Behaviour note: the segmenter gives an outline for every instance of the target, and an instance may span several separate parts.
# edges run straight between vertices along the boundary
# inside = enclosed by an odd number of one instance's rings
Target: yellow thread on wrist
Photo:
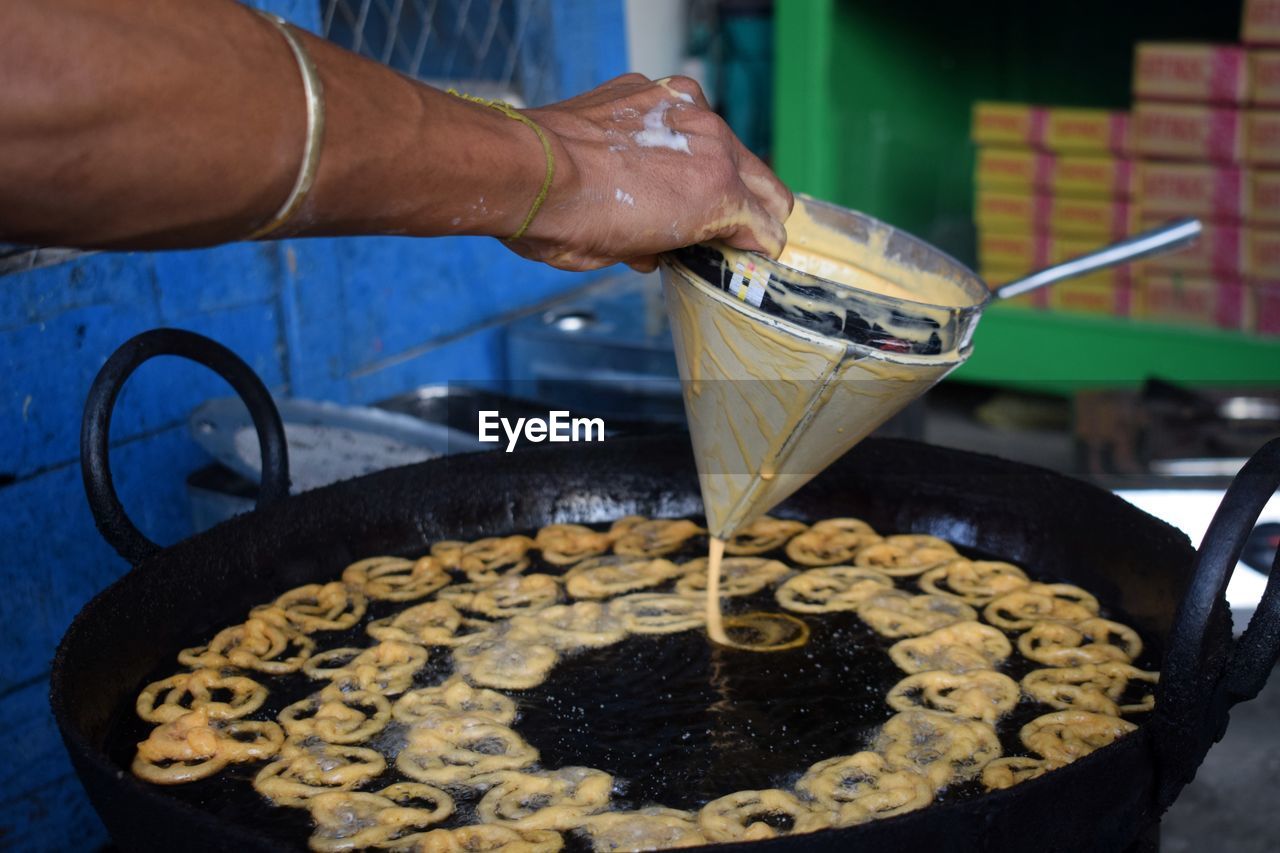
[[[500,100],[483,98],[459,92],[455,89],[449,88],[447,93],[463,100],[492,108],[530,128],[537,136],[542,146],[545,158],[545,175],[538,193],[528,213],[515,233],[506,240],[511,241],[517,240],[524,236],[548,196],[555,172],[555,161],[553,149],[543,129],[535,122],[515,109],[509,104]]]

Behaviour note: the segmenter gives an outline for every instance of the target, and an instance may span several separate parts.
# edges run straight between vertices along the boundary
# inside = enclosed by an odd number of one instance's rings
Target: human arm
[[[208,245],[242,238],[271,218],[290,191],[302,157],[306,120],[301,75],[279,31],[259,15],[231,0],[46,0],[5,5],[0,25],[0,238],[16,242],[110,248],[155,248]],[[684,80],[658,85],[631,74],[567,102],[525,112],[546,132],[556,160],[556,176],[541,210],[522,239],[507,245],[524,255],[570,269],[588,269],[622,260],[646,267],[660,251],[714,237],[776,255],[791,196],[706,107],[699,91]],[[314,187],[299,212],[274,236],[367,234],[511,236],[523,221],[546,173],[538,136],[500,112],[447,95],[313,36],[303,35],[324,86],[326,128]],[[662,111],[662,126],[684,138],[689,152],[651,144],[654,110]]]

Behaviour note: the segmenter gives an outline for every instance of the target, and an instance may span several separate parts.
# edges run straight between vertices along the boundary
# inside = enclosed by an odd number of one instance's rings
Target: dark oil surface
[[[615,645],[563,656],[544,684],[526,691],[501,691],[516,700],[520,713],[512,727],[541,753],[540,767],[587,766],[615,776],[614,807],[623,809],[655,804],[694,811],[712,799],[740,790],[790,786],[814,762],[867,749],[879,726],[894,714],[883,698],[904,675],[887,656],[893,641],[879,636],[850,612],[818,615],[801,614],[812,635],[804,648],[764,654],[712,645],[702,630],[655,636],[634,635]],[[313,825],[306,809],[275,807],[257,794],[250,783],[263,764],[231,765],[215,778],[158,790],[211,812],[222,821],[253,827],[290,847],[304,850]],[[246,719],[273,721],[282,708],[315,692],[325,684],[301,673],[279,677],[246,673],[270,688],[265,705]],[[105,746],[111,758],[127,771],[137,745],[154,727],[138,719],[131,702],[119,710]],[[371,601],[364,619],[350,631],[313,633],[318,649],[373,645],[363,626],[416,604]],[[1055,709],[1025,699],[996,726],[1005,755],[1027,755],[1017,736],[1025,722]],[[406,779],[394,768],[394,758],[404,741],[405,726],[394,721],[366,745],[387,755],[388,771],[361,790],[375,790]],[[440,683],[451,671],[448,649],[433,648],[426,667],[416,675],[412,689]],[[779,611],[772,587],[753,596],[725,600],[725,612]],[[472,823],[476,796],[454,793],[458,811],[440,828]],[[943,788],[936,799],[943,802],[980,796],[983,788],[975,781]],[[998,670],[1017,680],[1040,665],[1022,658],[1016,651]],[[707,555],[706,537],[696,537],[669,558],[679,562]],[[161,666],[138,688],[181,671],[174,649],[172,662]],[[540,562],[535,551],[529,573],[561,574],[565,569]],[[894,578],[896,588],[919,593],[914,578]],[[583,839],[566,835],[566,850],[589,850]],[[1135,664],[1151,670],[1157,663],[1147,651]],[[1000,558],[962,548],[962,554],[978,560]],[[1126,623],[1126,619],[1103,605],[1102,616]],[[1056,581],[1038,576],[1034,566],[1023,566],[1035,580]],[[763,556],[787,561],[781,550]]]

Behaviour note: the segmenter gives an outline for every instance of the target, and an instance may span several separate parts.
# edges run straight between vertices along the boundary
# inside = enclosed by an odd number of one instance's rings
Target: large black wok
[[[641,439],[446,458],[366,476],[288,499],[282,435],[268,396],[248,368],[219,346],[189,333],[160,330],[132,339],[105,365],[89,397],[81,440],[86,484],[101,532],[135,567],[84,607],[59,646],[52,673],[51,705],[74,765],[115,842],[123,849],[272,849],[277,846],[257,826],[222,819],[133,778],[103,747],[115,713],[131,706],[137,685],[182,647],[242,618],[246,609],[298,584],[333,579],[349,561],[371,554],[420,552],[437,538],[467,538],[532,528],[554,521],[593,522],[633,513],[655,516],[697,515],[700,493],[686,439]],[[1137,732],[1065,768],[1007,790],[852,828],[752,844],[752,849],[1123,850],[1159,819],[1225,729],[1229,707],[1260,690],[1280,650],[1280,571],[1273,571],[1263,603],[1242,639],[1234,641],[1222,591],[1258,513],[1280,481],[1280,439],[1261,449],[1232,484],[1198,555],[1180,532],[1095,487],[1035,467],[907,442],[869,439],[790,499],[785,509],[802,517],[857,515],[884,529],[932,533],[1018,561],[1047,576],[1077,582],[1123,612],[1154,645],[1163,669],[1156,712]],[[213,366],[246,397],[263,439],[266,507],[163,550],[149,543],[128,521],[114,495],[106,462],[111,407],[122,383],[140,363],[159,354],[183,355]]]

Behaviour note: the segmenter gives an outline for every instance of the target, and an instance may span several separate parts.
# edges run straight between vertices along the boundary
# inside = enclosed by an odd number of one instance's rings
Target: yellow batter
[[[674,266],[664,269],[664,280],[708,526],[712,541],[708,571],[708,633],[717,643],[741,647],[726,636],[717,593],[723,541],[788,496],[964,360],[965,353],[953,350],[932,357],[859,348],[768,315]],[[871,226],[870,233],[856,237],[825,225],[801,197],[787,223],[788,241],[779,262],[848,287],[912,302],[912,313],[947,323],[953,308],[977,304],[978,298],[956,281],[911,267],[887,254],[892,231],[886,226]],[[880,306],[871,300],[859,307],[865,318],[904,340],[924,341],[933,331],[925,325],[902,323],[891,304]],[[819,306],[801,294],[774,289],[769,294],[784,309],[818,310]],[[751,262],[751,255],[723,248],[728,268]]]

